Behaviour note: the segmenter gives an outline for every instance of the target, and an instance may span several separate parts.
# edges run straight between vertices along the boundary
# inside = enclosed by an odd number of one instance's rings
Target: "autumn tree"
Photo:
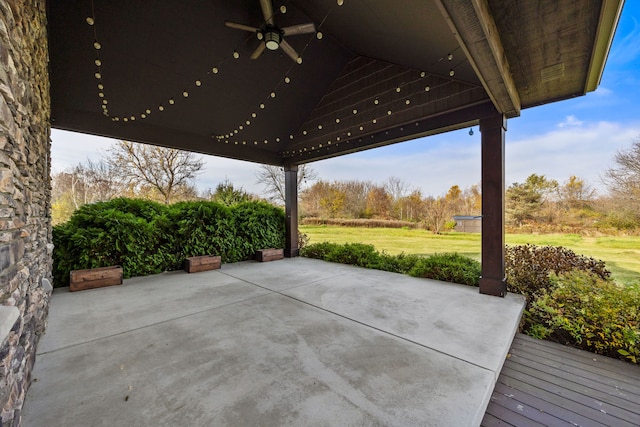
[[[458,213],[465,215],[480,215],[482,211],[482,197],[481,192],[478,185],[472,185],[471,187],[467,187],[463,192],[462,198],[463,200],[462,207],[462,211]]]
[[[559,201],[565,209],[584,209],[588,206],[595,196],[596,191],[581,178],[572,175],[560,186],[558,188]]]
[[[420,221],[425,215],[425,205],[423,200],[422,193],[418,190],[413,190],[410,194],[403,197],[396,203],[396,209],[400,211],[400,219],[410,221]]]
[[[448,221],[452,220],[452,212],[450,207],[447,202],[446,197],[434,197],[430,196],[424,200],[425,214],[424,222],[428,229],[432,231],[435,234],[440,234],[444,229],[447,222]]]
[[[285,192],[285,173],[284,168],[278,166],[262,164],[256,174],[257,183],[264,186],[267,198],[273,203],[280,205],[285,205],[286,201]],[[308,164],[303,164],[298,166],[297,179],[297,187],[299,194],[303,189],[305,184],[318,179],[318,175]]]
[[[196,198],[197,194],[193,182],[195,178],[204,168],[204,161],[202,157],[186,151],[125,141],[120,141],[110,148],[106,161],[114,172],[120,182],[136,195],[159,200],[166,204],[181,200]]]
[[[392,199],[383,186],[374,186],[367,194],[366,208],[367,216],[379,218],[385,218],[389,217],[389,214],[392,203]]]

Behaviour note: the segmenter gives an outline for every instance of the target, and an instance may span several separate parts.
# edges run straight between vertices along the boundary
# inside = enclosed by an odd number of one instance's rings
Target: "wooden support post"
[[[285,244],[284,256],[290,258],[299,256],[298,237],[298,206],[297,179],[298,165],[286,165],[284,169],[285,173],[285,213],[286,217]]]
[[[480,281],[480,293],[498,296],[504,296],[506,292],[505,267],[505,171],[504,159],[506,119],[501,113],[491,117],[480,120],[481,141],[482,187],[482,242],[481,246],[482,262],[482,275]]]

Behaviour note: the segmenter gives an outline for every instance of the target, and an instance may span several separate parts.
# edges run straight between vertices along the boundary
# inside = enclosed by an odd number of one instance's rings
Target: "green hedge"
[[[392,255],[376,251],[373,245],[354,243],[340,244],[325,242],[310,245],[302,249],[301,254],[306,257],[321,259],[327,261],[354,265],[362,267],[407,274],[416,277],[420,277],[469,285],[478,287],[480,275],[480,263],[470,258],[454,253],[436,254],[424,257],[404,254]]]
[[[246,202],[230,208],[213,202],[183,202],[168,206],[149,201],[121,198],[83,206],[76,211],[69,221],[53,228],[53,242],[55,246],[53,256],[54,287],[68,286],[70,271],[114,265],[122,265],[125,278],[153,274],[182,268],[185,257],[212,254],[220,255],[223,262],[234,262],[251,258],[257,249],[274,247],[284,248],[285,213],[281,209],[263,202]]]

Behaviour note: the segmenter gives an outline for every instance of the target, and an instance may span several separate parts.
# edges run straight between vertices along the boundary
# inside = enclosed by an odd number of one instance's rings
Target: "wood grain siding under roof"
[[[607,8],[606,1],[592,0],[580,0],[572,1],[572,7],[566,7],[568,2],[552,0],[533,1],[492,0],[490,6],[496,24],[500,32],[506,55],[518,89],[523,108],[548,103],[552,99],[556,100],[583,95],[589,90],[587,83],[598,26],[602,8]],[[608,41],[603,41],[604,45],[608,46]]]

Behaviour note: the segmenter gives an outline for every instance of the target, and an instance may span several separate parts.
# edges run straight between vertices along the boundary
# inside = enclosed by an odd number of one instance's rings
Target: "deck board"
[[[519,333],[515,338],[482,422],[482,426],[513,426],[536,425],[561,426],[569,425],[588,426],[640,426],[640,366],[609,358],[547,341],[533,339]]]

